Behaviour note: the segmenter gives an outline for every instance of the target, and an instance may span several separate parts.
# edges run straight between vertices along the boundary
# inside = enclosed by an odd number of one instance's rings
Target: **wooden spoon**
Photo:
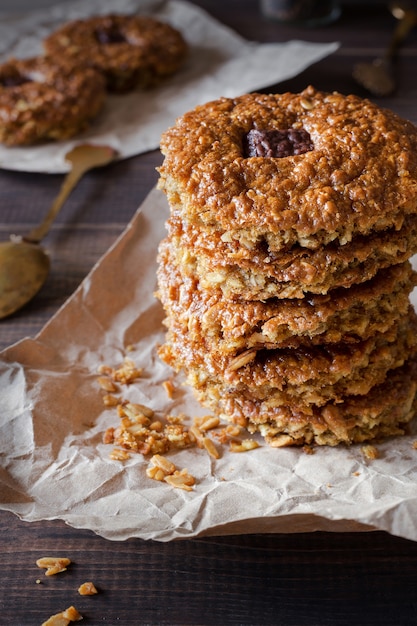
[[[10,241],[0,243],[0,319],[13,313],[22,307],[34,297],[44,283],[49,272],[50,264],[49,256],[39,244],[42,239],[48,232],[53,221],[71,192],[84,174],[93,168],[106,165],[116,157],[117,151],[108,146],[98,146],[87,144],[81,144],[72,149],[65,157],[71,164],[71,168],[64,180],[59,193],[41,224],[24,237],[11,236]]]

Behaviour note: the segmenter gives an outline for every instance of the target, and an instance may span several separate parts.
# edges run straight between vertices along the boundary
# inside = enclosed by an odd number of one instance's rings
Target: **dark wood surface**
[[[177,625],[388,626],[417,625],[417,544],[381,532],[254,535],[203,538],[167,543],[132,540],[120,543],[107,541],[88,531],[73,530],[60,521],[25,524],[9,513],[0,511],[0,625],[38,626],[50,615],[74,604],[84,616],[84,624],[134,625]],[[155,151],[120,162],[88,174],[74,191],[45,242],[53,257],[52,272],[44,288],[25,309],[0,323],[0,349],[37,332],[67,298],[121,232],[156,181],[160,154]],[[322,89],[367,95],[351,78],[354,62],[380,55],[388,44],[395,22],[383,2],[343,2],[341,18],[331,26],[313,29],[285,26],[261,17],[256,0],[198,0],[197,4],[250,40],[281,41],[295,38],[316,41],[340,41],[340,51],[311,67],[297,77],[277,85],[265,85],[265,91],[302,90],[308,83]],[[62,176],[4,171],[0,171],[0,239],[5,240],[11,232],[24,234],[39,221],[60,187]],[[417,123],[417,33],[415,29],[407,40],[397,67],[399,86],[393,97],[373,99]],[[67,556],[74,562],[67,573],[47,579],[35,565],[36,559],[47,554]],[[101,591],[97,596],[83,598],[76,593],[79,583],[92,579]]]

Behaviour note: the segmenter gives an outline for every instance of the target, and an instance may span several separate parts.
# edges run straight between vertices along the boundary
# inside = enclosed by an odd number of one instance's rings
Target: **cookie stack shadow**
[[[166,192],[170,207],[167,236],[159,246],[157,295],[165,309],[166,339],[159,352],[162,359],[185,377],[199,401],[218,415],[245,426],[250,432],[260,432],[271,446],[354,443],[403,434],[416,411],[417,373],[417,319],[409,297],[417,281],[409,259],[417,250],[417,129],[391,112],[353,96],[322,93],[310,87],[300,94],[250,94],[233,99],[223,98],[201,106],[182,116],[162,137],[161,148],[165,158],[160,170],[159,187]]]

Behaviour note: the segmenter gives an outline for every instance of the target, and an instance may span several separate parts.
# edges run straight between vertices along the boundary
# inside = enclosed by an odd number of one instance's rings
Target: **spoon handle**
[[[23,238],[27,243],[39,243],[48,232],[54,220],[68,197],[83,175],[88,171],[93,168],[107,164],[116,156],[116,151],[109,147],[105,146],[99,146],[79,145],[66,155],[66,159],[71,163],[71,169],[65,177],[59,192],[42,222]]]
[[[417,23],[417,15],[414,11],[406,10],[403,14],[399,20],[397,27],[394,32],[391,42],[386,53],[386,58],[391,61],[394,59],[399,48],[402,44],[411,30]]]
[[[51,206],[42,223],[32,230],[29,234],[24,237],[24,241],[31,243],[39,243],[48,232],[54,220],[71,192],[81,178],[83,172],[72,170],[66,175],[59,193]]]

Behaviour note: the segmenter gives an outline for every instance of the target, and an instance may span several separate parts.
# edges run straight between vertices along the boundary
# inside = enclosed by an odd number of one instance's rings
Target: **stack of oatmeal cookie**
[[[210,102],[184,115],[162,138],[161,148],[165,158],[160,171],[160,188],[166,192],[170,206],[168,235],[159,245],[158,294],[166,313],[167,336],[159,355],[176,370],[184,372],[198,399],[216,413],[261,433],[272,446],[314,443],[329,445],[357,442],[403,433],[417,406],[417,320],[408,298],[417,281],[408,259],[417,251],[417,129],[391,112],[354,96],[320,93],[310,87],[300,94],[265,95],[253,94]]]

